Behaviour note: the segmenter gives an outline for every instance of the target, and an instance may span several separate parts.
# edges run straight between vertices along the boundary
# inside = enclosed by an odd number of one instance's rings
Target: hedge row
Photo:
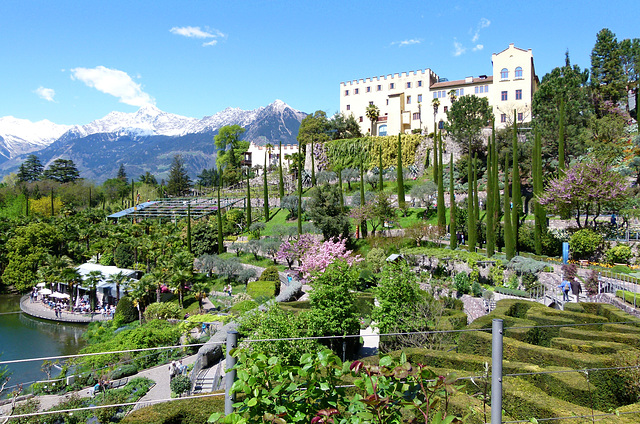
[[[272,298],[276,296],[276,290],[280,285],[280,281],[253,281],[248,283],[247,288],[247,293],[254,299],[258,299],[259,297],[263,297]]]
[[[632,347],[640,348],[640,338],[637,334],[622,333],[618,333],[606,331],[590,331],[586,329],[571,327],[562,327],[559,332],[560,337],[584,340],[613,342],[625,344]]]
[[[640,305],[640,294],[632,292],[621,290],[617,290],[616,293],[616,297],[620,298],[627,303],[634,305],[634,304],[639,305]],[[634,301],[635,298],[635,303]]]
[[[630,349],[628,345],[620,343],[605,341],[582,340],[571,338],[556,337],[551,340],[550,347],[556,349],[572,352],[581,353],[585,353],[597,355],[614,355],[619,351],[623,349]]]
[[[199,424],[206,423],[210,415],[214,412],[224,412],[224,393],[220,396],[209,396],[162,403],[140,409],[133,412],[124,418],[120,423],[127,424],[172,424],[176,423],[185,424]]]

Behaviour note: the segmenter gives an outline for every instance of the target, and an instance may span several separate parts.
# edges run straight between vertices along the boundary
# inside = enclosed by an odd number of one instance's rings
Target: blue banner
[[[562,253],[563,251],[563,264],[567,264],[568,263],[569,253],[569,243],[567,242],[563,242]]]

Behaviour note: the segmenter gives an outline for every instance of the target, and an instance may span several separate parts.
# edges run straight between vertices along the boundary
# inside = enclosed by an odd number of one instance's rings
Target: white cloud
[[[420,44],[422,40],[418,39],[407,39],[409,40],[398,41],[392,42],[391,45],[397,45],[400,47],[416,44]]]
[[[475,51],[479,51],[483,50],[484,46],[482,44],[478,44],[472,49],[475,53]]]
[[[77,68],[71,69],[72,74],[71,77],[74,80],[79,80],[83,82],[88,86],[96,89],[101,92],[111,95],[118,98],[120,102],[135,106],[142,106],[146,104],[155,104],[155,99],[143,91],[141,85],[133,81],[127,73],[116,69],[110,69],[103,66],[98,66],[94,68]]]
[[[213,46],[217,44],[219,38],[225,38],[227,35],[218,30],[206,28],[204,30],[199,27],[185,26],[187,27],[174,27],[169,30],[173,34],[183,36],[189,38],[194,38],[208,40],[210,39],[210,41],[206,41],[201,45],[206,46]]]
[[[480,30],[489,27],[491,23],[491,21],[485,18],[481,18],[479,23],[478,24],[475,32],[471,40],[474,43],[478,42]]]
[[[54,98],[55,94],[55,93],[54,89],[48,88],[46,88],[42,86],[40,86],[34,91],[39,97],[43,99],[51,102],[55,102]]]
[[[457,57],[458,56],[460,56],[466,52],[466,48],[462,46],[462,44],[456,40],[454,38],[454,43],[453,41],[454,46],[454,50],[453,55]]]

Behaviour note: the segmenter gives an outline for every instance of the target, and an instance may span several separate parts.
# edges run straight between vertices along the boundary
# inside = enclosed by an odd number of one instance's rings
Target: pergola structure
[[[217,199],[209,197],[193,197],[189,198],[169,198],[152,201],[148,201],[112,214],[106,217],[116,221],[122,218],[133,219],[160,219],[173,220],[186,219],[189,213],[192,219],[198,219],[216,213],[218,205]],[[225,212],[226,209],[233,207],[244,208],[245,202],[245,198],[220,198],[220,204],[221,212]]]

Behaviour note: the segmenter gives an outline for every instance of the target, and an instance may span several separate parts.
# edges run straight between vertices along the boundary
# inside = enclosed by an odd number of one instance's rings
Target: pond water
[[[81,337],[88,326],[79,324],[61,323],[34,318],[20,312],[19,301],[21,296],[15,295],[0,295],[0,361],[74,354],[87,344]],[[8,386],[13,386],[20,383],[28,384],[34,381],[46,380],[47,376],[41,369],[42,361],[31,361],[22,363],[8,364],[7,367],[12,374]],[[59,372],[54,367],[52,377]]]

